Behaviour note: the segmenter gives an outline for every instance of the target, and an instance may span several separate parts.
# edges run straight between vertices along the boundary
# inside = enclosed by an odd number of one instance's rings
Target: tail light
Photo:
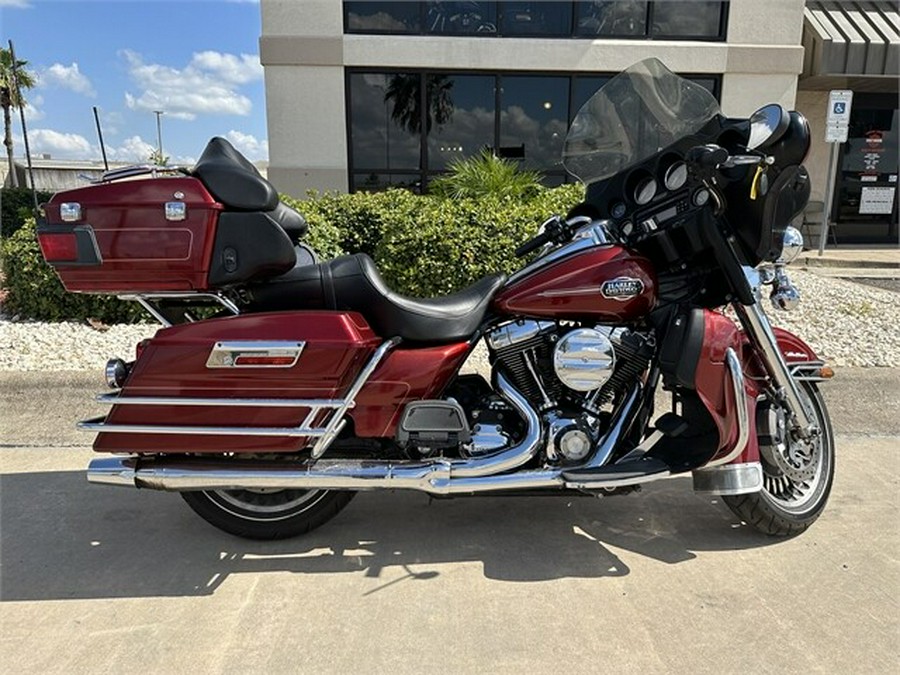
[[[44,259],[48,262],[78,262],[78,248],[76,236],[74,230],[69,232],[39,232],[38,235],[39,242]]]

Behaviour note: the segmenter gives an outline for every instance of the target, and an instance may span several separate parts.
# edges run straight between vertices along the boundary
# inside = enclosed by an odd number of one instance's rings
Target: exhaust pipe
[[[541,444],[542,437],[539,416],[502,375],[498,375],[498,391],[520,412],[527,423],[527,433],[519,444],[490,456],[472,459],[395,462],[337,459],[324,459],[303,463],[284,461],[253,462],[237,459],[228,460],[174,457],[110,457],[91,460],[86,474],[90,483],[171,491],[250,489],[319,489],[342,490],[409,489],[436,495],[459,495],[491,492],[573,488],[582,490],[644,482],[640,475],[625,481],[612,474],[607,480],[595,479],[596,485],[569,484],[563,475],[563,468],[549,468],[509,473],[535,456]],[[637,388],[617,410],[609,431],[595,452],[605,461],[640,402]],[[593,468],[595,462],[593,458],[584,467]]]
[[[526,422],[526,433],[520,443],[489,456],[469,459],[422,462],[389,462],[325,459],[303,464],[284,462],[250,464],[242,460],[211,460],[175,458],[107,458],[91,460],[87,472],[88,480],[93,483],[175,491],[231,489],[333,489],[337,490],[412,489],[439,495],[509,489],[562,486],[561,472],[557,470],[525,472],[513,475],[495,476],[522,466],[537,454],[542,440],[540,418],[528,402],[502,374],[497,373],[497,390],[516,410]]]

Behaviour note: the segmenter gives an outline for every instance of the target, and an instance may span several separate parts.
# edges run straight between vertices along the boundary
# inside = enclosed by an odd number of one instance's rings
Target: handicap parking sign
[[[846,103],[842,101],[838,101],[834,103],[834,114],[839,115],[844,115],[846,108]]]

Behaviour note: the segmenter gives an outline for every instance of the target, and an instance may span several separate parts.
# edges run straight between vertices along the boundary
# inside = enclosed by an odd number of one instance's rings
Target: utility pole
[[[164,113],[164,111],[157,110],[152,112],[156,115],[157,131],[158,141],[158,145],[157,152],[158,150],[157,162],[158,166],[163,164],[163,151],[162,147],[161,124],[161,117]]]

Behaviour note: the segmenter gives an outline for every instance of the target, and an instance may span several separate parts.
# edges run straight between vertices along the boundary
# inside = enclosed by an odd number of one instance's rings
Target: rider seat
[[[284,275],[248,288],[252,311],[269,311],[311,309],[322,309],[360,312],[376,332],[383,337],[399,337],[411,342],[443,343],[467,339],[475,333],[487,312],[491,299],[506,281],[506,274],[496,274],[485,277],[469,287],[451,295],[430,299],[414,299],[397,294],[388,288],[370,257],[363,253],[341,257],[315,265],[299,265]]]

